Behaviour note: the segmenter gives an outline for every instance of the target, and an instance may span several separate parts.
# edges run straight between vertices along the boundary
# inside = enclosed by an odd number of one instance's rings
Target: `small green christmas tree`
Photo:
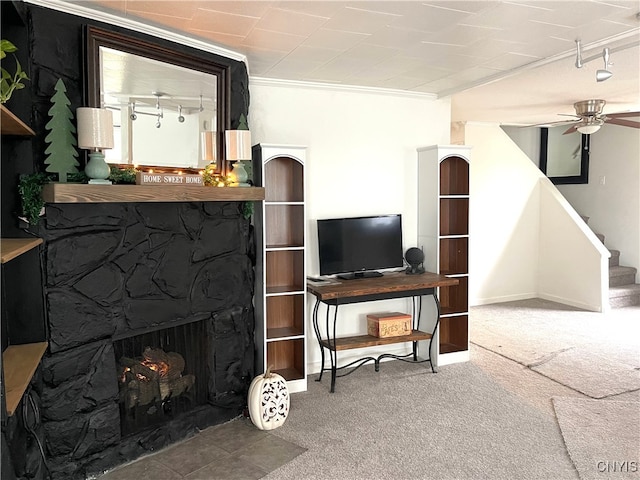
[[[75,147],[77,145],[75,136],[76,130],[72,122],[74,116],[72,111],[69,108],[70,102],[66,94],[66,88],[62,79],[59,79],[55,86],[56,93],[51,97],[52,106],[48,113],[51,119],[44,127],[50,131],[45,140],[49,145],[44,154],[48,154],[44,164],[50,165],[46,168],[46,172],[51,172],[58,173],[58,182],[67,182],[67,173],[77,173],[79,164],[77,160],[78,153]]]
[[[242,113],[239,120],[238,130],[249,130],[247,119],[244,113]]]

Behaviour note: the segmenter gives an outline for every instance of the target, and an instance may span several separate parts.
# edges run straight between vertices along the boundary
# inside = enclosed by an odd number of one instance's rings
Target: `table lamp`
[[[217,146],[216,135],[217,131],[205,130],[201,132],[201,147],[202,157],[203,163],[208,164],[217,164],[216,151]]]
[[[84,149],[90,150],[89,159],[85,167],[85,173],[90,179],[88,184],[112,184],[107,178],[110,176],[110,168],[104,159],[104,155],[101,150],[113,148],[114,144],[113,129],[113,116],[110,110],[99,108],[81,107],[76,110],[78,141],[78,147]]]
[[[249,130],[227,130],[225,133],[225,141],[226,161],[233,162],[233,169],[230,173],[231,186],[250,186],[247,182],[248,178],[248,174],[242,163],[243,160],[251,160],[252,156],[251,151],[251,134]]]

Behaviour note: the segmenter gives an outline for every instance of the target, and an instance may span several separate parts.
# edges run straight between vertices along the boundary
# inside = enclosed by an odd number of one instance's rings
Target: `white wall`
[[[471,155],[470,198],[469,294],[471,306],[536,297],[538,289],[539,229],[539,200],[538,181],[544,176],[499,126],[467,123],[465,129],[465,144],[473,147]]]
[[[579,214],[589,218],[589,225],[595,232],[605,234],[605,245],[609,248],[621,251],[620,264],[640,268],[640,130],[636,129],[605,124],[599,131],[591,135],[591,146],[588,184],[570,185],[560,185],[556,187]],[[502,127],[524,152],[528,154],[536,166],[539,161],[539,129],[511,127]],[[636,277],[636,283],[640,283],[640,272]],[[604,184],[600,183],[604,177]]]
[[[620,250],[620,264],[640,269],[640,130],[636,129],[605,124],[599,131],[591,135],[591,149],[589,171],[589,183],[580,185],[562,185],[557,188],[580,214],[589,217],[589,226],[596,232],[605,235],[605,244],[608,248]],[[636,283],[640,283],[640,275],[636,275]]]
[[[541,128],[534,127],[502,126],[501,127],[507,134],[529,158],[539,168],[541,133]]]
[[[537,297],[544,298],[595,311],[606,310],[608,306],[607,287],[607,267],[608,253],[570,205],[530,159],[500,127],[489,125],[467,124],[465,130],[465,143],[473,146],[471,167],[470,258],[470,304],[474,305]]]
[[[600,241],[548,178],[541,178],[539,182],[540,198],[539,269],[539,286],[538,297],[593,311],[607,311],[609,307],[608,283],[609,279],[608,264],[610,254]]]
[[[449,142],[450,100],[435,100],[430,96],[368,91],[364,89],[332,88],[308,85],[281,84],[250,79],[251,100],[248,120],[253,143],[307,145],[306,184],[305,194],[308,220],[307,237],[307,270],[309,274],[319,274],[315,220],[322,218],[394,213],[402,213],[404,249],[417,245],[417,154],[416,147]],[[407,299],[346,306],[340,308],[338,335],[360,334],[366,332],[366,314],[384,311],[410,311],[410,303]],[[308,363],[311,373],[318,371],[320,356],[309,318],[307,331]],[[364,355],[363,349],[341,353],[341,359]],[[399,345],[397,349],[405,351],[407,346]],[[309,296],[310,308],[315,299]],[[371,353],[377,349],[367,349]]]

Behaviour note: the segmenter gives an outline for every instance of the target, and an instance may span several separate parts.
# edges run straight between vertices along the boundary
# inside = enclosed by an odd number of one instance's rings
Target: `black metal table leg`
[[[325,361],[324,348],[322,344],[320,331],[318,324],[318,319],[317,317],[320,303],[320,299],[316,297],[316,300],[313,311],[313,319],[312,317],[314,330],[318,342],[321,354],[321,367],[320,374],[316,381],[321,381],[323,373],[325,369]]]
[[[329,345],[330,347],[329,352],[332,357],[332,368],[331,385],[330,392],[334,394],[335,388],[335,384],[337,372],[338,355],[337,352],[336,327],[338,311],[338,304],[336,304],[334,308],[333,327],[331,335],[328,329],[328,317],[327,320],[327,333],[329,340]],[[329,312],[329,307],[326,311]]]
[[[434,364],[433,357],[432,346],[433,340],[436,336],[439,324],[441,311],[440,304],[437,294],[436,289],[434,289],[432,294],[436,307],[437,312],[436,313],[436,323],[432,333],[432,336],[429,343],[429,356],[433,374],[438,372]]]

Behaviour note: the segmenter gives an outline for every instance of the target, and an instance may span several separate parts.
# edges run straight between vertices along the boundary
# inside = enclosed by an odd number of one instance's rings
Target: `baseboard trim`
[[[470,306],[478,306],[491,304],[498,303],[502,303],[521,300],[525,300],[534,298],[538,298],[538,294],[533,292],[529,293],[516,294],[501,296],[482,298],[470,299]]]
[[[596,312],[603,313],[607,311],[610,305],[598,305],[590,304],[549,294],[541,293],[537,296],[542,299],[555,302],[590,311]]]

